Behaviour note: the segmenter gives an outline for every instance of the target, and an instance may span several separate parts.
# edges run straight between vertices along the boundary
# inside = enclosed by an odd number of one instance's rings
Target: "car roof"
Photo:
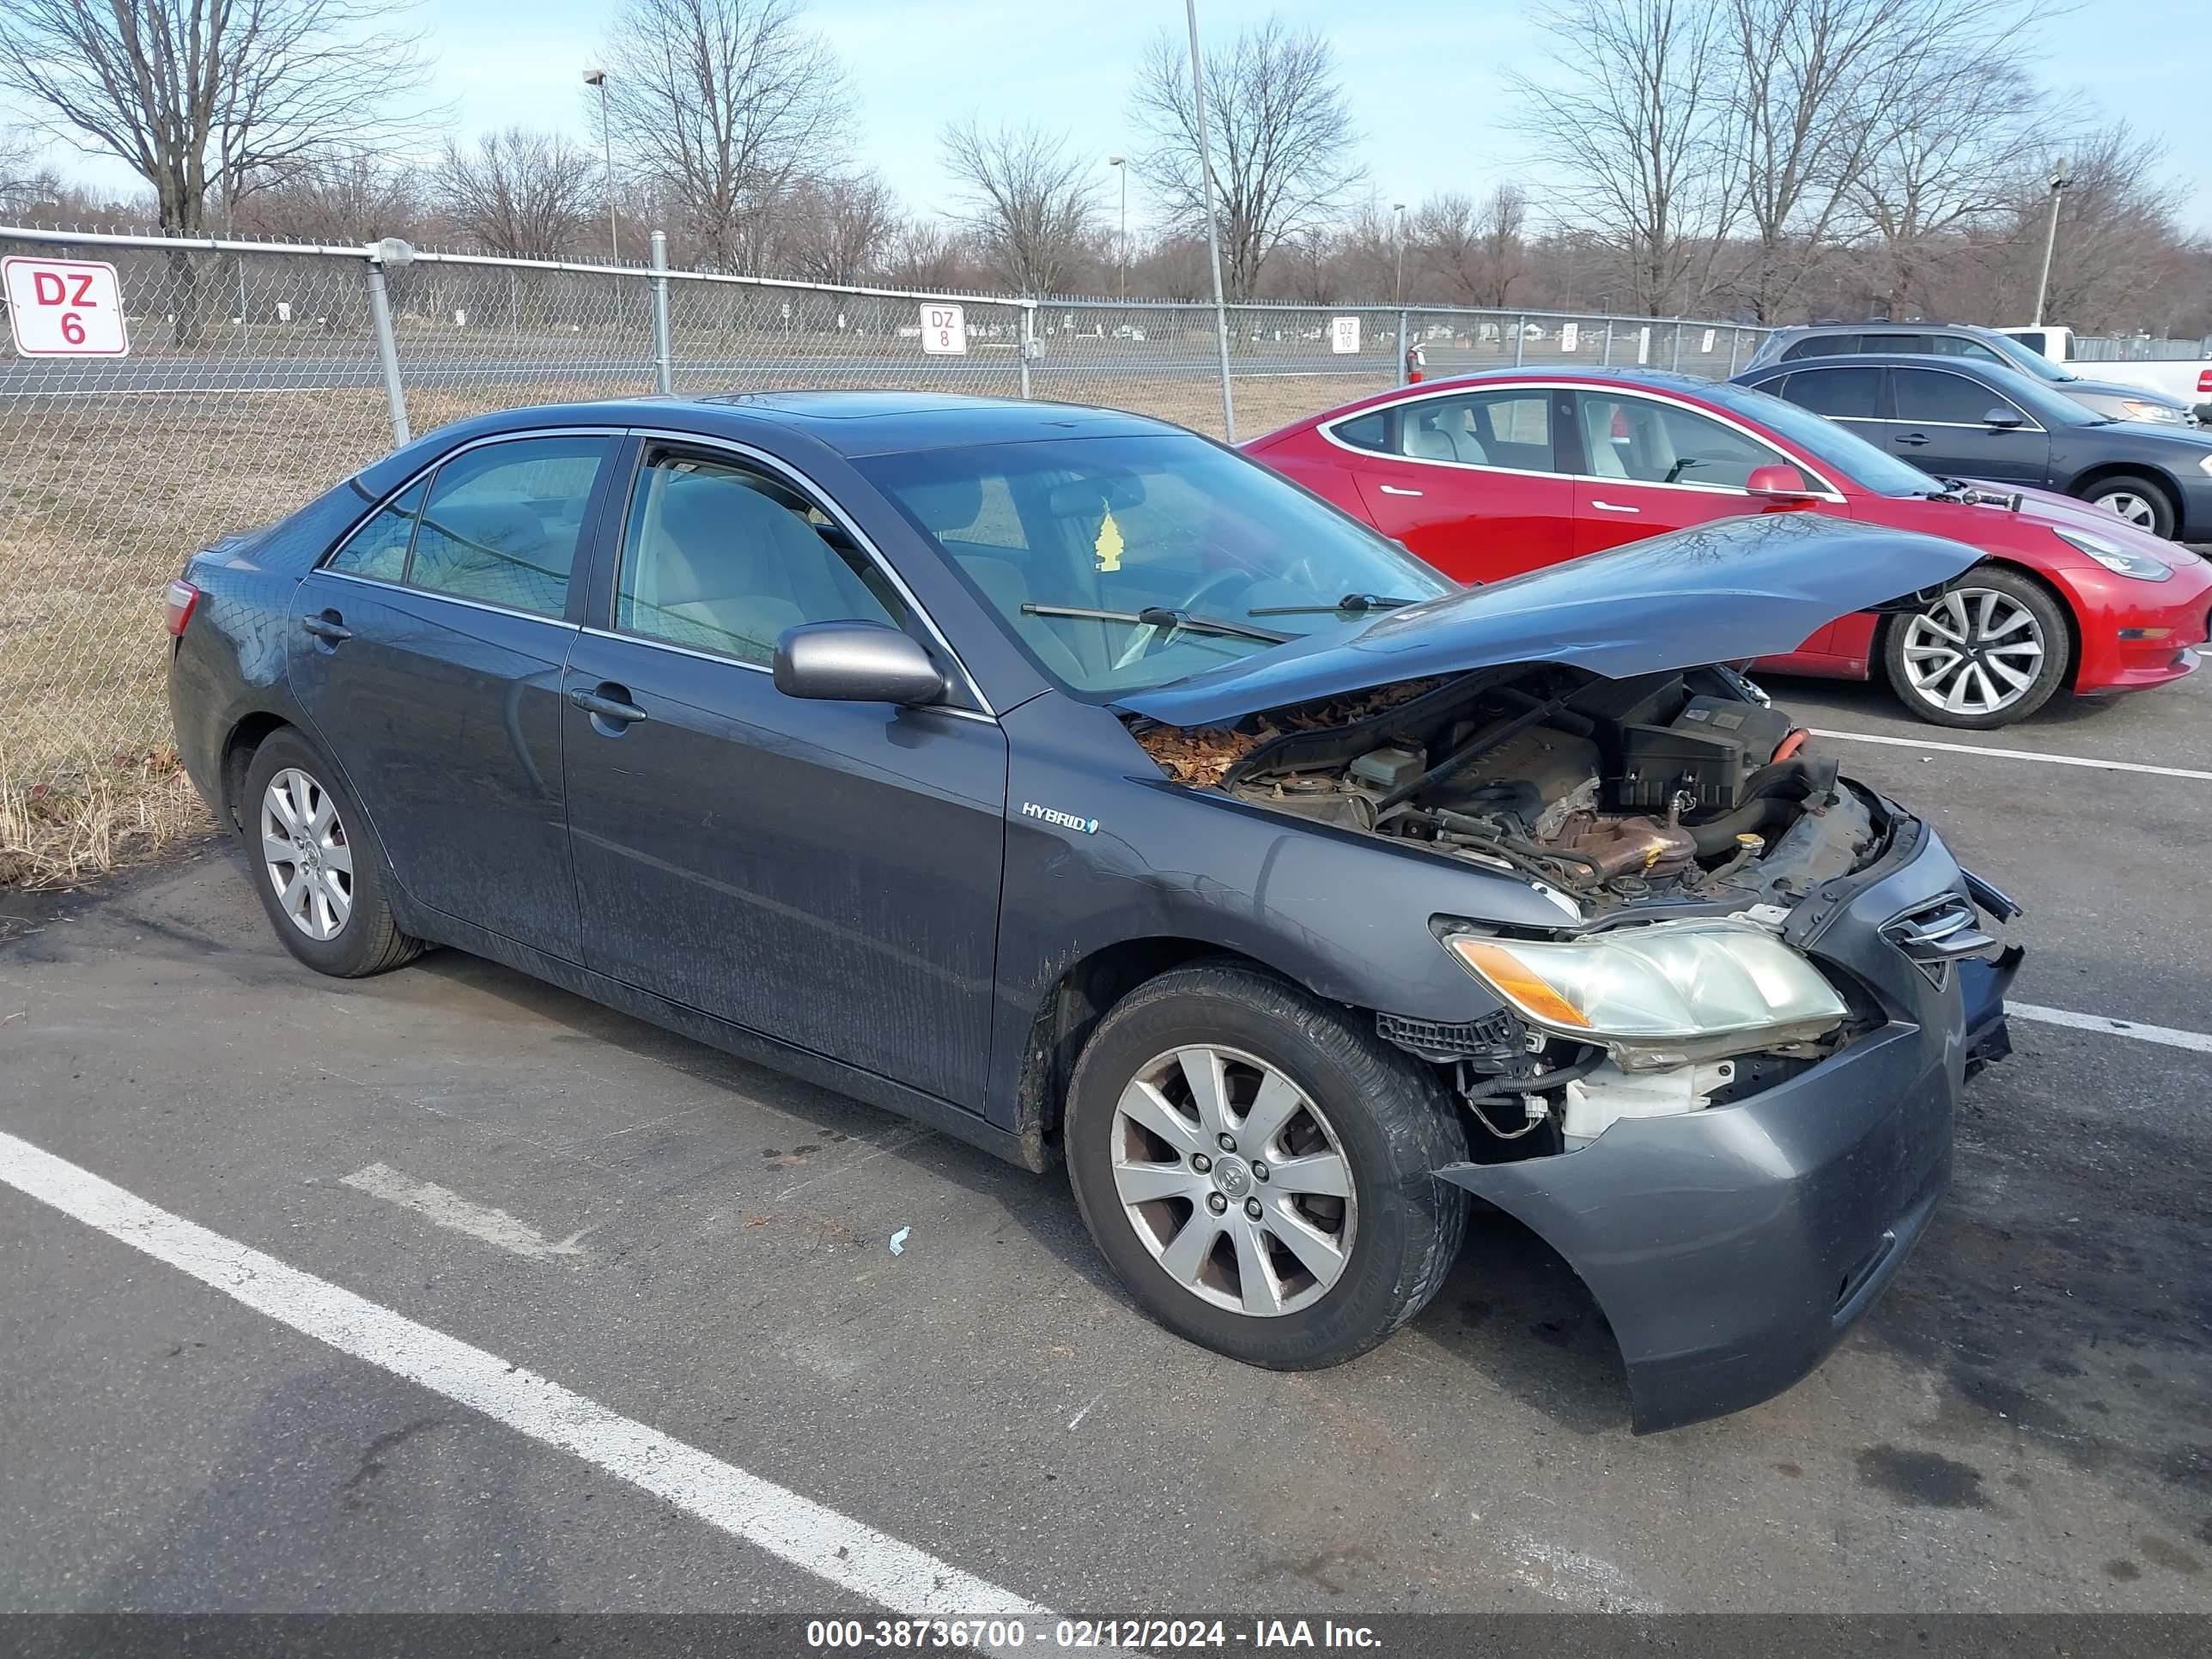
[[[1904,333],[1960,333],[1974,335],[1994,335],[1999,331],[1984,325],[1951,322],[1917,319],[1909,321],[1873,320],[1855,323],[1834,322],[1791,325],[1775,331],[1778,334],[1802,335],[1838,334],[1858,334],[1885,331]]]
[[[1930,356],[1924,353],[1859,353],[1808,356],[1760,365],[1743,373],[1765,378],[1818,368],[1844,367],[1872,368],[1883,367],[1908,368],[2033,380],[2008,363],[1993,363],[1969,358]]]
[[[1075,404],[922,392],[794,390],[714,393],[684,398],[647,397],[520,407],[478,417],[439,434],[447,440],[556,426],[639,424],[738,439],[757,436],[763,425],[798,433],[847,458],[933,448],[1079,436],[1180,434],[1185,429],[1142,416]]]

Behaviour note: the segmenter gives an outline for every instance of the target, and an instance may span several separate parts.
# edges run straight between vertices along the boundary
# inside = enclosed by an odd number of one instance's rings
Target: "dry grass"
[[[380,391],[339,390],[15,398],[0,409],[0,884],[67,881],[161,846],[204,823],[196,799],[163,748],[168,738],[161,592],[190,554],[226,532],[265,522],[294,508],[389,447],[388,418]],[[409,399],[416,431],[514,404],[623,396],[647,388],[594,380],[476,381],[427,362]],[[1130,410],[1220,434],[1218,384],[1210,380],[1119,374],[1102,366],[1097,376],[1041,376],[1040,394]],[[1357,375],[1256,375],[1237,382],[1239,431],[1248,436],[1373,389]],[[852,386],[852,377],[794,364],[771,377],[777,386]],[[994,363],[952,383],[965,390],[1012,390],[1011,374]],[[913,389],[951,389],[944,377],[915,375]],[[695,377],[678,385],[692,392],[717,389]]]
[[[0,764],[0,887],[18,886],[37,889],[66,887],[99,872],[151,857],[176,842],[212,831],[216,823],[171,750],[157,749],[139,756],[87,762],[52,781],[27,784],[12,781]]]

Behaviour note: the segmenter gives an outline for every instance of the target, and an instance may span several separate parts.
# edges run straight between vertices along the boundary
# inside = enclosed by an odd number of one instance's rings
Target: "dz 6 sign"
[[[128,343],[116,269],[108,264],[18,257],[0,259],[0,285],[4,293],[15,350],[25,357],[120,356],[128,355]]]

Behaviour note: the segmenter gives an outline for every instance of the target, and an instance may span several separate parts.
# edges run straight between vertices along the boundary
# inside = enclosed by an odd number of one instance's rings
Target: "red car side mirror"
[[[1753,468],[1745,483],[1747,493],[1763,497],[1778,505],[1806,503],[1821,499],[1818,492],[1814,491],[1796,466],[1784,464],[1769,464]]]

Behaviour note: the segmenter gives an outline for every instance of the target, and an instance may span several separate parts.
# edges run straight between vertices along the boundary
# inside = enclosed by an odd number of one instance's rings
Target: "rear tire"
[[[2063,684],[2070,661],[2071,639],[2061,605],[2037,582],[2015,572],[1986,564],[1966,572],[1923,610],[1891,616],[1885,623],[1881,658],[1892,689],[1911,713],[1929,723],[1965,729],[1992,729],[2021,720],[2044,705]]]
[[[1188,1340],[1246,1363],[1285,1370],[1333,1366],[1374,1347],[1421,1310],[1441,1286],[1463,1239],[1468,1196],[1433,1172],[1468,1156],[1464,1131],[1443,1080],[1337,1008],[1244,963],[1214,960],[1177,968],[1139,988],[1108,1013],[1081,1054],[1068,1092],[1065,1140],[1072,1187],[1091,1235],[1137,1302],[1160,1323]]]
[[[2104,477],[2081,491],[2081,498],[2093,506],[2101,507],[2160,538],[2172,539],[2176,531],[2176,509],[2165,487],[2152,479],[2136,475],[2120,474]]]
[[[326,975],[351,978],[378,974],[402,965],[422,952],[423,943],[398,930],[388,902],[390,872],[373,828],[328,760],[295,729],[286,727],[270,734],[253,754],[235,815],[254,886],[280,941],[303,963]]]

